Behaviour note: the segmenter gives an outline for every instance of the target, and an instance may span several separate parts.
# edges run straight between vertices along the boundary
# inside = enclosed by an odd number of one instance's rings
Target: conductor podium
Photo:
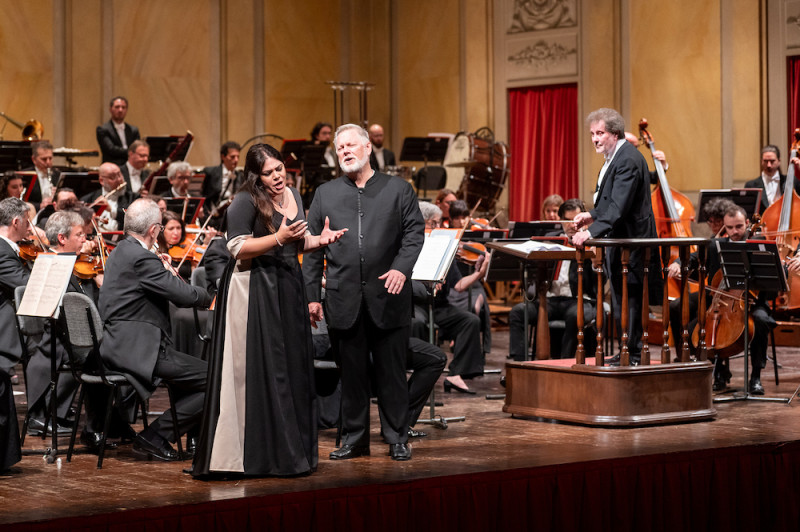
[[[576,359],[542,360],[548,354],[541,350],[538,342],[547,341],[542,325],[547,323],[545,304],[540,299],[537,333],[537,347],[536,360],[506,363],[506,398],[503,411],[518,416],[541,417],[598,426],[635,426],[712,419],[716,414],[711,397],[712,366],[701,353],[697,360],[672,362],[668,344],[663,346],[661,358],[651,363],[645,331],[640,365],[627,365],[628,351],[621,352],[622,366],[608,366],[604,360],[603,342],[605,317],[600,310],[597,315],[597,347],[595,353],[584,353],[583,338],[579,333]],[[550,275],[545,264],[568,259],[577,260],[580,267],[587,256],[584,250],[564,251],[534,251],[527,253],[509,248],[507,244],[487,243],[495,253],[516,257],[522,268],[538,273],[536,283],[543,287],[543,276]],[[600,248],[621,247],[623,283],[627,287],[629,251],[637,247],[657,247],[705,245],[706,239],[665,239],[588,240],[587,246],[594,245]],[[598,271],[598,310],[603,308],[602,274]],[[627,330],[627,302],[623,296],[621,330]],[[646,332],[649,310],[645,303],[642,323]],[[578,331],[584,330],[583,315],[578,315]],[[583,296],[583,288],[579,273],[578,298]],[[623,342],[628,334],[623,332]]]

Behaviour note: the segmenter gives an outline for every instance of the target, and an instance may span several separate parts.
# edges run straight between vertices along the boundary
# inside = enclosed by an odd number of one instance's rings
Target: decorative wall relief
[[[507,31],[508,34],[572,27],[577,26],[576,5],[576,0],[513,0],[513,12],[511,24]]]
[[[577,41],[574,35],[547,37],[506,42],[506,65],[507,79],[514,79],[535,78],[572,75],[577,75]]]
[[[786,44],[787,48],[800,48],[800,1],[790,1],[785,3],[786,15]]]

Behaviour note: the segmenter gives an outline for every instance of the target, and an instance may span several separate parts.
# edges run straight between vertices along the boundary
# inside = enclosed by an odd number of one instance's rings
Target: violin
[[[80,279],[88,280],[93,279],[98,275],[104,273],[104,266],[100,256],[94,256],[84,253],[79,253],[76,260],[73,270],[73,274]]]
[[[39,244],[31,240],[25,240],[18,242],[19,251],[19,255],[21,259],[31,262],[35,261],[38,254],[45,251]]]
[[[477,242],[471,242],[467,243],[461,243],[457,252],[457,258],[462,262],[469,264],[475,264],[480,257],[486,255],[487,251],[484,244]]]
[[[206,245],[199,245],[196,241],[192,241],[187,237],[182,243],[170,247],[168,253],[172,260],[182,262],[187,260],[191,262],[193,269],[200,262],[206,249]]]

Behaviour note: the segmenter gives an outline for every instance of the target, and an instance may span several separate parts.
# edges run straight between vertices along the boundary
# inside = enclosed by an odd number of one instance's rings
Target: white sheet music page
[[[69,283],[77,256],[72,254],[61,255],[40,253],[36,259],[24,295],[17,313],[19,315],[49,318],[50,317],[58,317],[58,310],[63,296]]]
[[[525,253],[530,253],[534,251],[574,251],[574,248],[555,243],[547,242],[542,242],[531,240],[525,241],[526,242],[508,244],[504,247]]]
[[[413,269],[412,279],[420,281],[442,281],[446,275],[458,249],[460,230],[442,229],[437,229],[426,235],[422,249]]]

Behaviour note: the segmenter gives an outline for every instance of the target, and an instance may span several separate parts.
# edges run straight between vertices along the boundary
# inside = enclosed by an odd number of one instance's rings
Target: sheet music
[[[412,279],[420,281],[442,281],[446,275],[458,248],[458,230],[433,230],[430,235],[426,235],[423,247],[412,271]]]
[[[58,316],[59,305],[69,283],[77,257],[76,255],[68,255],[46,254],[42,253],[38,255],[29,279],[24,295],[17,313],[19,315],[49,318]]]
[[[525,253],[530,253],[534,251],[574,251],[574,248],[555,243],[542,242],[530,240],[524,242],[508,244],[504,247]]]

